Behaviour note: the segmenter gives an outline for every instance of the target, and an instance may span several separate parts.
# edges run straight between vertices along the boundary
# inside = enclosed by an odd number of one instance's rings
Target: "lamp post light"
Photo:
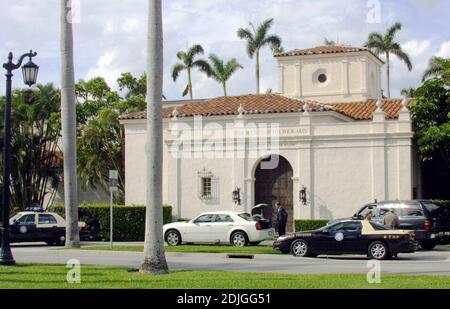
[[[15,263],[10,246],[10,227],[9,223],[10,211],[10,172],[11,150],[11,117],[12,95],[12,83],[13,71],[18,69],[22,66],[22,72],[24,81],[24,83],[30,87],[36,83],[39,67],[32,62],[32,58],[36,56],[36,52],[31,51],[20,57],[17,63],[13,63],[13,54],[9,53],[7,63],[3,64],[3,68],[7,71],[6,76],[6,96],[4,120],[4,135],[3,144],[4,156],[2,198],[2,209],[1,213],[2,222],[0,228],[1,245],[0,256],[0,265],[14,265]],[[22,65],[23,60],[27,57],[29,57],[29,62],[24,65]]]

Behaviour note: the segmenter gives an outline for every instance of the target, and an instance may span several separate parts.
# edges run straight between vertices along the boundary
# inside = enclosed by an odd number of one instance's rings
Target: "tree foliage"
[[[224,96],[227,96],[227,89],[226,84],[233,74],[239,69],[243,69],[243,66],[239,64],[235,58],[232,59],[226,62],[222,59],[220,59],[217,55],[211,54],[209,57],[211,64],[211,75],[213,79],[214,79],[222,85],[224,92]]]
[[[45,208],[52,203],[62,176],[60,151],[58,143],[61,131],[60,92],[51,84],[39,85],[33,90],[26,89],[22,90],[14,90],[12,106],[12,125],[11,129],[12,139],[11,184],[11,207],[17,211],[32,206]],[[3,123],[4,106],[5,98],[1,97],[0,112]],[[3,169],[3,157],[0,168]],[[3,127],[0,133],[3,137]]]
[[[424,161],[431,160],[441,159],[450,172],[450,78],[438,77],[425,81],[422,86],[417,89],[411,90],[411,95],[414,100],[411,108],[414,124],[416,129],[418,146],[421,157]]]
[[[410,71],[412,70],[412,63],[408,54],[404,51],[399,43],[395,41],[396,35],[402,28],[402,23],[396,23],[388,29],[384,35],[376,32],[371,33],[368,38],[368,40],[365,45],[367,47],[376,55],[385,55],[387,64],[388,93],[388,97],[391,98],[390,83],[390,58],[391,54],[397,56],[401,61],[405,63]]]

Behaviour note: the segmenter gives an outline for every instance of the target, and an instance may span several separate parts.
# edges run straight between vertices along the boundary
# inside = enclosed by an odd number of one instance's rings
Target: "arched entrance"
[[[282,156],[278,156],[278,167],[271,169],[265,169],[261,168],[261,163],[270,161],[271,157],[262,160],[255,169],[255,204],[268,204],[273,207],[266,207],[264,213],[264,217],[268,219],[271,218],[272,223],[278,232],[278,227],[277,225],[275,203],[280,202],[287,211],[289,216],[288,218],[287,231],[293,231],[294,214],[293,203],[293,169],[289,162]]]

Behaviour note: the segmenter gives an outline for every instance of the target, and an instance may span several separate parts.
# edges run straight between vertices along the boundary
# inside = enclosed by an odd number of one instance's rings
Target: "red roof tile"
[[[316,55],[329,54],[348,53],[368,51],[369,52],[382,62],[383,62],[379,57],[372,53],[369,48],[363,47],[355,47],[343,45],[331,45],[329,46],[322,46],[306,49],[296,49],[291,51],[280,53],[275,55],[276,58],[294,56],[301,56]]]
[[[267,114],[284,113],[303,112],[306,102],[298,99],[290,98],[281,95],[273,94],[262,94],[258,95],[249,95],[221,97],[204,101],[193,101],[177,107],[178,117],[209,116],[215,116],[238,115],[240,106],[242,106],[244,111],[243,114]],[[342,103],[335,103],[323,104],[316,102],[308,102],[310,112],[331,111],[335,111],[339,113],[355,120],[371,120],[376,109],[376,100],[370,100],[366,102]],[[402,100],[383,100],[383,101],[382,109],[386,114],[386,119],[397,119],[402,106]],[[146,119],[146,111],[125,115],[120,118],[123,120],[131,120]],[[169,118],[173,117],[174,107],[163,108],[163,118]]]

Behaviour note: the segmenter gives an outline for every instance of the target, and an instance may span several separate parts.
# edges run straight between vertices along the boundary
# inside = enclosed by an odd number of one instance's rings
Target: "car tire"
[[[257,246],[262,242],[251,242],[250,245],[253,246]]]
[[[391,255],[389,251],[388,247],[386,243],[380,241],[376,241],[376,242],[371,243],[368,249],[368,254],[369,258],[379,260],[383,260],[388,259]]]
[[[54,242],[55,245],[60,246],[65,246],[66,242],[66,236],[63,234],[58,234],[55,239]]]
[[[237,231],[232,234],[230,238],[231,242],[232,245],[236,247],[244,247],[248,245],[249,243],[248,237],[246,233],[241,231]]]
[[[165,239],[166,243],[170,246],[177,246],[181,245],[182,241],[180,233],[176,230],[168,230],[165,235]]]
[[[306,241],[302,239],[301,239],[294,241],[291,245],[291,252],[293,256],[298,257],[311,257],[312,255],[311,249],[309,243]]]
[[[431,250],[435,248],[436,246],[436,244],[432,242],[426,241],[425,242],[421,242],[419,243],[422,249],[427,250]]]

